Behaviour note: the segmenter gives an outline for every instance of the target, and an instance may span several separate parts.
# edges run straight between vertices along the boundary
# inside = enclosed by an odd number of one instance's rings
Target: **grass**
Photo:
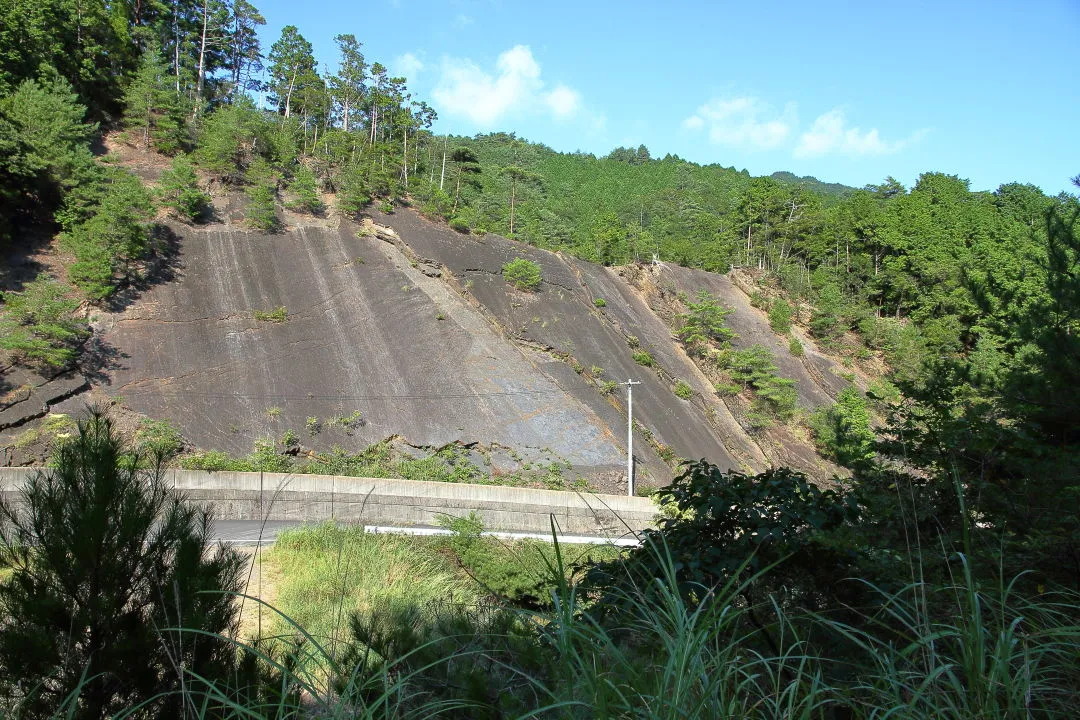
[[[476,603],[480,594],[463,580],[445,560],[423,549],[408,537],[365,533],[362,527],[325,523],[317,526],[305,526],[282,533],[263,559],[282,580],[277,587],[277,609],[326,647],[336,649],[346,638],[344,627],[351,613],[389,607],[447,602]],[[279,618],[274,626],[277,633],[289,634],[289,625]]]
[[[659,576],[619,583],[611,589],[602,608],[576,582],[593,561],[562,544],[523,544],[506,551],[477,536],[479,526],[468,518],[450,523],[456,534],[441,540],[364,534],[359,528],[326,524],[287,531],[265,555],[266,572],[276,579],[277,622],[262,625],[303,643],[243,644],[243,652],[265,666],[262,691],[243,695],[190,677],[186,689],[194,717],[283,718],[305,717],[395,719],[443,717],[516,718],[755,718],[946,720],[1076,717],[1080,671],[1080,596],[1067,590],[1023,598],[1010,582],[986,585],[975,578],[963,555],[953,563],[955,582],[937,587],[914,583],[894,591],[877,590],[881,600],[850,624],[768,603],[748,606],[744,592],[754,578],[688,592],[677,583],[677,562],[662,544],[648,543],[641,552],[655,554]],[[490,578],[525,588],[536,579],[551,602],[534,608],[493,604],[488,597]],[[521,568],[528,583],[513,576]]]
[[[268,311],[254,311],[253,316],[256,321],[280,324],[288,321],[288,315],[287,310],[283,305]]]

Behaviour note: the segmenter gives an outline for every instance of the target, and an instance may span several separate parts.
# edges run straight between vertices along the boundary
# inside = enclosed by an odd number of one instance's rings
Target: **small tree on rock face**
[[[89,334],[85,321],[72,316],[79,303],[64,296],[66,287],[45,275],[41,275],[20,292],[3,294],[0,315],[0,347],[13,353],[17,361],[62,368],[75,360],[75,345]]]
[[[292,195],[292,199],[287,205],[290,209],[315,214],[321,212],[323,205],[318,190],[318,184],[314,172],[306,166],[301,165],[296,171],[293,178],[288,187],[288,192]]]
[[[211,517],[207,511],[190,505],[163,484],[163,457],[157,457],[151,470],[138,470],[139,459],[126,456],[109,418],[94,408],[73,439],[61,445],[54,459],[55,468],[36,473],[24,486],[22,506],[0,503],[0,564],[14,570],[0,588],[0,693],[19,705],[22,718],[52,717],[66,703],[73,718],[104,718],[148,699],[147,716],[179,716],[183,698],[176,691],[195,674],[210,681],[223,679],[234,665],[234,648],[230,640],[198,631],[226,635],[235,632],[238,617],[232,594],[241,590],[242,556],[224,545],[211,550]],[[180,634],[179,627],[195,630]]]
[[[701,290],[697,293],[698,303],[687,302],[688,312],[679,316],[683,326],[677,334],[690,355],[703,355],[707,349],[710,342],[725,344],[735,337],[735,333],[726,327],[725,319],[734,310],[720,306],[707,290]]]
[[[161,174],[158,191],[162,204],[172,209],[180,218],[190,221],[198,221],[208,209],[210,196],[199,188],[198,179],[191,161],[187,156],[177,156],[173,161],[171,168]]]
[[[503,275],[507,282],[515,286],[518,290],[531,291],[538,289],[542,281],[541,267],[536,263],[523,258],[517,258],[505,264],[502,269]]]

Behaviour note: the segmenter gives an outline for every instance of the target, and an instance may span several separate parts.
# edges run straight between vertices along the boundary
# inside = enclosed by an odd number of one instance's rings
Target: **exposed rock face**
[[[102,388],[132,409],[174,422],[195,445],[246,454],[257,440],[295,431],[307,447],[358,450],[393,436],[414,446],[473,445],[501,448],[495,464],[508,473],[517,458],[559,457],[603,489],[618,491],[624,473],[626,432],[625,389],[602,393],[601,383],[635,379],[634,414],[641,427],[634,446],[641,473],[654,485],[668,481],[672,470],[660,455],[709,459],[722,466],[751,471],[782,462],[821,474],[829,473],[805,443],[784,430],[753,436],[745,430],[737,407],[717,397],[708,378],[675,342],[659,287],[693,294],[703,287],[737,310],[729,319],[740,337],[736,344],[764,343],[774,350],[783,374],[797,380],[801,405],[811,408],[827,401],[842,386],[809,342],[805,359],[793,358],[741,292],[724,277],[680,268],[652,267],[609,269],[492,236],[463,236],[406,210],[357,225],[300,228],[274,236],[223,228],[181,229],[180,264],[175,281],[156,286],[121,313],[98,319],[100,341],[116,359],[103,373]],[[516,291],[501,276],[502,265],[523,256],[542,265],[543,286],[535,293]],[[631,357],[636,347],[652,353],[658,367],[644,368]],[[676,397],[672,389],[679,379],[695,391],[689,401]],[[332,419],[361,416],[364,422],[334,423]]]

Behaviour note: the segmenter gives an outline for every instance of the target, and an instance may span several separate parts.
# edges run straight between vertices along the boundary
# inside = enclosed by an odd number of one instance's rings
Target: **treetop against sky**
[[[268,22],[262,31],[264,49],[275,41],[284,25],[293,24],[313,43],[321,68],[336,69],[335,34],[355,33],[368,57],[385,62],[440,113],[435,131],[465,134],[505,129],[560,150],[604,154],[616,146],[648,145],[654,157],[672,153],[697,162],[733,165],[759,175],[783,169],[858,186],[893,175],[909,186],[923,170],[936,170],[971,178],[973,189],[992,189],[1007,181],[1033,182],[1051,194],[1066,189],[1078,169],[1076,155],[1068,152],[1080,121],[1079,70],[1072,53],[1080,33],[1080,5],[1071,0],[874,3],[621,2],[617,3],[383,0],[360,4],[336,0],[305,6],[281,0],[259,2]]]

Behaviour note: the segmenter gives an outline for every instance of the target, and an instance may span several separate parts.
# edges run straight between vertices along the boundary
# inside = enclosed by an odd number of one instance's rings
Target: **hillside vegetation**
[[[205,570],[209,521],[168,498],[159,463],[125,452],[99,414],[90,426],[54,416],[33,431],[55,439],[57,466],[28,488],[31,503],[2,513],[0,559],[13,569],[0,586],[0,712],[17,717],[102,717],[120,712],[228,717],[366,716],[737,717],[1072,717],[1077,709],[1080,564],[1080,200],[1016,183],[978,192],[957,176],[927,171],[908,189],[892,179],[854,190],[781,174],[767,178],[620,147],[605,157],[561,153],[503,132],[469,138],[432,135],[435,113],[348,34],[339,35],[337,68],[320,74],[301,29],[288,24],[270,48],[261,48],[255,31],[266,19],[246,0],[123,3],[7,0],[0,5],[0,244],[2,248],[0,431],[44,415],[57,402],[123,369],[171,363],[177,354],[161,346],[127,359],[90,326],[129,310],[150,293],[187,293],[214,308],[215,295],[193,293],[175,260],[195,241],[213,258],[235,260],[244,243],[286,241],[324,281],[315,246],[293,244],[290,230],[341,223],[318,236],[350,273],[360,273],[356,243],[382,243],[387,248],[351,299],[383,322],[426,328],[423,337],[438,345],[481,316],[489,343],[466,371],[489,377],[502,361],[545,367],[533,390],[576,384],[575,401],[553,403],[562,439],[597,465],[615,465],[619,447],[592,417],[622,417],[610,381],[649,372],[649,391],[673,404],[666,431],[640,426],[654,469],[680,474],[659,493],[667,516],[637,552],[569,572],[559,552],[547,556],[549,606],[524,610],[509,597],[461,609],[423,603],[357,612],[336,622],[348,643],[328,650],[296,626],[296,644],[237,648],[228,602],[184,601],[186,629],[209,640],[192,646],[163,598],[208,598],[237,588],[238,558],[221,549],[226,574]],[[238,315],[211,318],[244,338],[273,337],[287,345],[302,328],[294,309],[256,293]],[[138,564],[155,524],[153,508],[167,505],[188,519],[178,539]],[[807,440],[816,447],[843,477],[822,484],[793,469]],[[226,414],[216,395],[178,388],[199,406],[188,419],[209,426]],[[433,306],[411,291],[425,282],[456,319],[396,311]],[[357,238],[350,224],[365,214],[400,236]],[[142,530],[117,536],[118,508],[135,509]],[[846,366],[840,387],[824,375],[824,350]],[[729,456],[669,468],[701,446]],[[256,72],[266,66],[268,107],[253,101]],[[369,370],[343,351],[330,360],[359,377]],[[522,428],[493,412],[485,422],[509,434]],[[375,289],[403,275],[413,279],[394,296]],[[251,375],[281,378],[269,357]],[[563,315],[532,314],[540,296]],[[427,361],[432,354],[398,346],[397,353]],[[319,326],[350,342],[340,321]],[[603,340],[587,346],[566,325]],[[279,279],[274,292],[307,292]],[[276,463],[294,449],[269,446]],[[139,498],[145,479],[158,505]],[[102,583],[103,557],[117,581]],[[640,320],[649,332],[623,332]],[[322,664],[305,676],[311,654]]]

